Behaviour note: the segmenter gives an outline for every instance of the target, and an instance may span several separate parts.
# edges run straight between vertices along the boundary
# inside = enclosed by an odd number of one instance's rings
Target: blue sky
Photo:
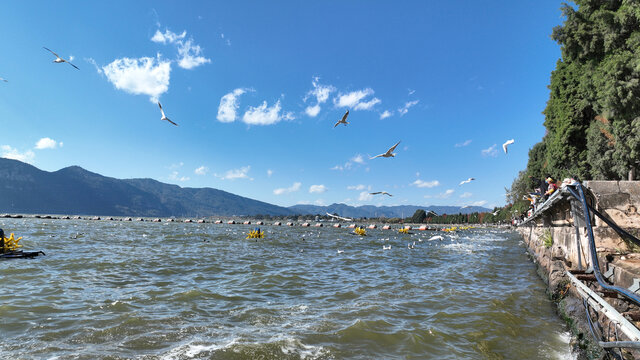
[[[526,165],[529,149],[544,136],[543,111],[547,101],[549,76],[560,56],[559,46],[549,38],[554,26],[562,24],[561,1],[279,1],[219,1],[1,2],[0,76],[9,82],[0,82],[0,156],[22,160],[49,172],[73,165],[114,178],[150,178],[184,187],[210,187],[278,205],[346,203],[352,205],[463,205],[501,206],[505,204],[504,190]],[[400,141],[394,158],[369,159]],[[43,49],[44,45],[80,68],[51,62],[56,58]],[[161,120],[157,100],[178,127]],[[333,126],[349,108],[348,125]],[[395,196],[369,196],[373,191],[387,191]],[[502,150],[502,143],[513,138],[507,155]],[[458,185],[472,176],[476,180]]]

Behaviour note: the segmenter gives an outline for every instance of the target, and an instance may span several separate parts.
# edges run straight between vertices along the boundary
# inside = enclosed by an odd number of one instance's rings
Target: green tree
[[[425,210],[419,209],[417,210],[416,210],[411,219],[411,222],[414,223],[423,223],[425,220],[427,216]]]

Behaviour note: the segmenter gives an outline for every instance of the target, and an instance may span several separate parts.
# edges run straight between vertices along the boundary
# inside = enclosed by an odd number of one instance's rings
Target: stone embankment
[[[631,341],[620,330],[620,325],[601,312],[591,309],[592,318],[601,338],[596,341],[590,331],[583,302],[583,296],[570,281],[567,271],[579,279],[609,304],[635,327],[640,326],[640,310],[637,305],[614,292],[602,288],[594,277],[587,232],[587,226],[581,206],[565,188],[541,205],[518,228],[533,260],[538,266],[538,273],[547,284],[550,296],[557,304],[560,315],[565,319],[573,334],[573,347],[578,359],[602,359],[607,353],[598,345],[598,341]],[[623,239],[610,225],[592,214],[591,219],[599,267],[608,284],[640,293],[640,247],[627,239]],[[588,181],[583,184],[588,204],[623,229],[637,238],[640,233],[640,181]],[[621,349],[624,358],[640,358],[640,349]]]

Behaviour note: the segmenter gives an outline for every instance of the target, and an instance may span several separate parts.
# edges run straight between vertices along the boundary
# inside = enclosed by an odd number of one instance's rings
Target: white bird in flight
[[[393,195],[385,191],[381,191],[377,192],[373,192],[369,194],[372,195],[376,195],[380,194],[384,195],[393,196]]]
[[[162,114],[161,120],[165,120],[176,126],[178,126],[178,124],[177,124],[168,118],[165,114],[159,101],[158,104]]]
[[[349,114],[349,110],[347,110],[345,114],[343,116],[334,126],[334,128],[338,126],[338,125],[342,123],[343,124],[346,126],[349,123],[346,120]]]
[[[507,152],[507,147],[515,142],[514,139],[509,139],[511,140],[506,141],[502,146],[505,153],[505,155],[508,151]]]
[[[400,141],[397,143],[384,153],[382,154],[377,155],[373,157],[370,157],[370,159],[372,159],[380,157],[395,157],[396,154],[394,153],[393,152],[400,142]]]
[[[79,68],[73,64],[66,60],[62,58],[57,54],[51,50],[45,47],[42,47],[52,53],[56,58],[56,59],[52,61],[55,63],[65,63],[65,62],[77,69],[79,70]]]
[[[345,221],[352,221],[352,219],[338,216],[336,215],[331,214],[327,212],[326,213],[327,215],[333,218],[334,218]]]
[[[472,181],[476,179],[474,178],[468,178],[468,179],[461,182],[460,182],[459,186],[460,186],[466,183],[470,183]]]
[[[1,77],[0,76],[0,81],[7,82],[9,81],[5,79]]]
[[[384,244],[383,246],[383,250],[390,250],[391,249],[391,245],[385,246]]]

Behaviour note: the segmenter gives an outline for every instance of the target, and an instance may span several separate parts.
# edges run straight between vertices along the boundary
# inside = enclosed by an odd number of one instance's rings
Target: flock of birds
[[[396,153],[394,151],[401,141],[398,142],[383,153],[369,158],[370,160],[381,157],[386,158],[395,157]],[[80,70],[77,66],[62,57],[47,47],[42,47],[56,57],[52,62],[60,64],[65,62],[78,70]],[[157,103],[161,112],[161,121],[166,121],[178,127],[178,124],[167,117],[159,100]],[[343,116],[335,123],[334,128],[341,124],[346,125],[350,123],[346,121],[349,115],[349,110],[347,110]],[[508,153],[508,146],[514,143],[514,139],[511,139],[502,144],[502,147],[505,154]],[[377,191],[375,192],[370,192],[369,195],[386,195],[390,197],[394,196],[386,191]],[[459,187],[476,179],[472,177],[459,183]],[[9,81],[1,77],[0,76],[0,81],[7,82]]]
[[[386,151],[387,152],[368,158],[371,160],[380,157],[388,158],[391,157],[395,157],[396,153],[394,153],[395,149],[399,145],[401,141],[398,142]],[[349,110],[347,110],[340,120],[335,123],[334,128],[341,124],[346,125],[350,123],[346,121],[349,115]],[[515,141],[514,139],[510,139],[503,143],[502,146],[504,153],[507,154],[508,152],[508,146],[514,143]],[[369,195],[386,195],[391,197],[393,195],[385,191],[377,191],[375,192],[370,192]],[[459,186],[468,183],[476,179],[471,177],[466,180],[460,182]],[[462,208],[466,208],[470,206],[466,206]],[[333,216],[333,215],[327,213],[328,215]]]
[[[52,61],[59,64],[62,63],[66,63],[78,70],[80,70],[79,68],[68,60],[63,58],[55,52],[48,48],[47,47],[43,47],[44,49],[48,51],[56,57],[56,59]],[[162,108],[162,106],[159,101],[158,103],[161,113],[161,120],[166,121],[176,126],[178,126],[178,124],[168,118],[165,114]],[[8,82],[8,80],[4,78],[0,77],[0,81],[7,82]]]

